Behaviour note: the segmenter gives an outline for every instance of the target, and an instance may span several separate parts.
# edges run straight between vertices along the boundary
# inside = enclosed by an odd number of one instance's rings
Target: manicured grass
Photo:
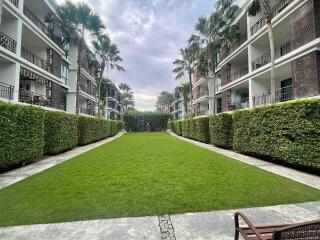
[[[0,221],[1,226],[82,220],[91,219],[154,215],[216,210],[293,203],[320,200],[320,191],[258,169],[221,155],[208,151],[172,137],[164,133],[139,133],[127,134],[121,138],[59,165],[0,191],[0,204],[1,208]]]

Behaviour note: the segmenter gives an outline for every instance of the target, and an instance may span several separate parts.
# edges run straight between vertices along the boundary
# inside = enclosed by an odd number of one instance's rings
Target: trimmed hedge
[[[303,100],[263,107],[251,110],[238,111],[233,114],[234,134],[233,141],[234,150],[247,154],[292,165],[299,168],[304,168],[315,172],[320,173],[320,99],[314,99],[312,100]]]
[[[107,120],[100,118],[91,117],[83,116],[79,116],[78,133],[79,139],[78,144],[81,145],[86,145],[103,139],[112,136],[116,131],[117,127],[115,127],[117,123],[114,121]]]
[[[178,121],[173,122],[174,126],[175,133],[180,136],[182,135],[182,121],[180,120]]]
[[[6,170],[18,165],[29,163],[43,156],[44,138],[44,110],[38,107],[18,105],[0,101],[0,171]]]
[[[210,135],[211,143],[212,144],[216,146],[228,149],[232,149],[233,131],[233,127],[232,114],[231,114],[224,113],[213,116],[211,116],[209,122]]]
[[[123,119],[125,123],[125,127],[127,131],[132,132],[156,131],[164,131],[167,129],[170,116],[170,114],[169,113],[161,112],[146,112],[132,111],[128,111],[123,114]]]
[[[209,124],[209,118],[207,117],[204,117],[200,118],[194,119],[195,123],[196,135],[196,139],[194,140],[197,140],[201,142],[208,143],[210,142]]]
[[[123,121],[118,121],[118,131],[123,130],[124,129],[125,125]]]
[[[78,118],[76,115],[63,112],[51,111],[46,111],[44,117],[44,153],[49,155],[53,154],[57,154],[71,149],[78,145]]]

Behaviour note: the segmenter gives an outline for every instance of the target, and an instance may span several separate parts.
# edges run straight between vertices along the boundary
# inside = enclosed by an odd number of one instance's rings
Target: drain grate
[[[161,236],[161,240],[176,240],[174,229],[171,219],[169,215],[164,215],[162,216],[158,216],[159,221],[159,225]]]

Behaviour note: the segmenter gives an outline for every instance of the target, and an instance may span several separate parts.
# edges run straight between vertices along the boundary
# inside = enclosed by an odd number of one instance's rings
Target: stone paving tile
[[[264,170],[290,179],[304,184],[320,190],[320,177],[315,175],[310,174],[293,169],[272,163],[265,161],[252,157],[229,150],[219,148],[212,145],[203,143],[182,137],[177,135],[171,131],[167,132],[172,136],[193,144],[211,151],[221,154],[242,162],[259,168]]]
[[[121,218],[117,219],[95,220],[64,223],[50,224],[43,224],[35,225],[0,228],[0,239],[9,240],[85,240],[160,240],[160,233],[158,225],[158,217],[141,217],[139,218]]]
[[[74,149],[64,153],[54,156],[48,157],[44,157],[43,160],[39,161],[11,171],[0,174],[0,189],[2,189],[26,178],[48,169],[58,164],[68,160],[81,154],[100,146],[104,144],[112,141],[122,136],[125,132],[121,132],[116,135],[98,142],[87,145],[82,147],[78,147]]]

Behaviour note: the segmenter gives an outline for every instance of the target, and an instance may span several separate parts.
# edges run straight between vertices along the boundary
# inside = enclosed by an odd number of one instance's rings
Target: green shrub
[[[123,121],[118,121],[118,131],[123,130],[125,125]]]
[[[234,133],[233,144],[235,150],[243,153],[292,165],[296,167],[306,168],[319,173],[320,171],[320,99],[297,101],[267,106],[251,110],[239,111],[235,112],[233,116]]]
[[[190,119],[189,122],[189,132],[190,130],[189,137],[190,139],[197,140],[197,131],[196,127],[197,123],[197,119]]]
[[[232,114],[231,114],[224,113],[213,116],[211,116],[209,122],[210,135],[211,143],[212,144],[216,146],[228,149],[232,149],[233,131],[233,127]]]
[[[175,127],[174,125],[175,131],[175,133],[180,136],[182,135],[182,122],[180,119],[179,121],[175,121],[174,123]]]
[[[191,121],[193,120],[189,119],[187,120],[185,120],[185,124],[186,130],[185,129],[186,133],[186,137],[188,138],[191,138],[192,134],[191,125],[192,125]]]
[[[112,125],[112,121],[94,117],[80,116],[79,119],[78,129],[79,145],[84,145],[101,140],[110,136],[116,132],[117,130],[117,124],[116,120]]]
[[[78,117],[75,115],[63,112],[51,111],[46,111],[44,117],[44,154],[57,154],[70,149],[74,148],[78,143]]]
[[[43,153],[44,140],[43,136],[44,128],[44,110],[38,107],[18,105],[0,101],[0,172],[23,163],[29,163],[38,158],[42,157]]]
[[[181,129],[182,135],[183,137],[187,137],[187,124],[186,120],[182,120],[181,123]]]
[[[115,136],[119,131],[121,129],[117,128],[119,127],[118,122],[119,121],[112,120],[111,123],[111,136]]]
[[[173,121],[169,120],[167,126],[167,128],[173,131],[174,133],[175,131],[175,121]]]
[[[195,136],[195,140],[206,143],[208,143],[210,142],[209,125],[209,118],[207,117],[202,117],[200,118],[194,119],[195,121],[195,129],[196,133]]]
[[[154,131],[165,131],[167,128],[170,115],[169,113],[161,112],[148,112],[130,111],[126,111],[123,115],[123,119],[125,123],[126,130],[132,132]]]

